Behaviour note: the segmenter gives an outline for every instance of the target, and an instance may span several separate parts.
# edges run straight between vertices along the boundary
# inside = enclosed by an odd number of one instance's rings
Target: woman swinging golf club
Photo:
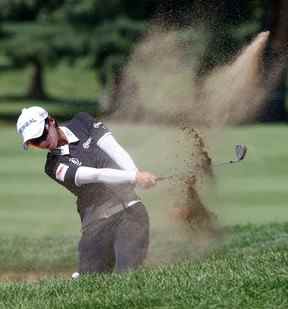
[[[45,168],[46,174],[77,196],[77,208],[81,219],[82,233],[79,245],[79,273],[86,273],[110,272],[114,270],[118,272],[128,271],[142,265],[146,255],[149,241],[149,222],[147,213],[144,206],[134,190],[135,184],[148,189],[157,183],[157,177],[150,173],[138,170],[130,156],[116,141],[109,130],[102,123],[97,121],[87,113],[80,113],[62,126],[59,126],[56,120],[48,115],[47,111],[40,107],[34,106],[23,110],[17,121],[17,131],[22,136],[24,148],[34,147],[48,150]]]

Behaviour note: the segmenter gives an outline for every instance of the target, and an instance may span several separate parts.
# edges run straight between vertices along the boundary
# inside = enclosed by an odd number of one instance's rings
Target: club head
[[[237,160],[238,161],[240,161],[244,159],[246,155],[247,151],[247,146],[243,144],[237,144],[235,147],[235,152]]]

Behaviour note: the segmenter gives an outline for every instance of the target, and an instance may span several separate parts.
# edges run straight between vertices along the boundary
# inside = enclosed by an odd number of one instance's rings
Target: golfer
[[[22,137],[24,150],[33,147],[48,150],[45,168],[45,172],[54,180],[65,187],[77,197],[77,208],[81,219],[82,233],[79,245],[79,273],[86,273],[110,272],[114,270],[120,272],[131,270],[143,264],[147,251],[149,240],[149,219],[145,208],[140,199],[134,191],[136,185],[145,188],[150,188],[156,184],[156,176],[148,172],[139,171],[128,153],[120,146],[111,133],[101,122],[97,121],[87,113],[80,113],[62,126],[41,107],[34,106],[23,110],[17,121],[17,131]]]

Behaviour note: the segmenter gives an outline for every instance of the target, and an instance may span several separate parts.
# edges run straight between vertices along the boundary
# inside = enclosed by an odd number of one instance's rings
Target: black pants
[[[110,272],[114,270],[118,272],[122,272],[134,269],[142,265],[147,253],[149,242],[149,220],[147,212],[143,204],[139,203],[106,219],[101,219],[88,229],[83,232],[79,245],[79,273],[89,273]]]

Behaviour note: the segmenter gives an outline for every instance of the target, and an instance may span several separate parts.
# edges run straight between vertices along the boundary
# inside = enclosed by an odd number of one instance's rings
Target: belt
[[[106,219],[116,214],[141,202],[141,200],[134,200],[124,204],[118,203],[120,204],[112,204],[109,202],[107,202],[102,205],[97,207],[93,205],[85,209],[85,214],[82,221],[82,230],[101,219]]]
[[[101,219],[106,219],[130,207],[131,207],[140,202],[140,200],[133,200],[124,205],[120,204],[115,205],[109,208],[105,208],[104,205],[96,209],[94,213],[96,218]]]

